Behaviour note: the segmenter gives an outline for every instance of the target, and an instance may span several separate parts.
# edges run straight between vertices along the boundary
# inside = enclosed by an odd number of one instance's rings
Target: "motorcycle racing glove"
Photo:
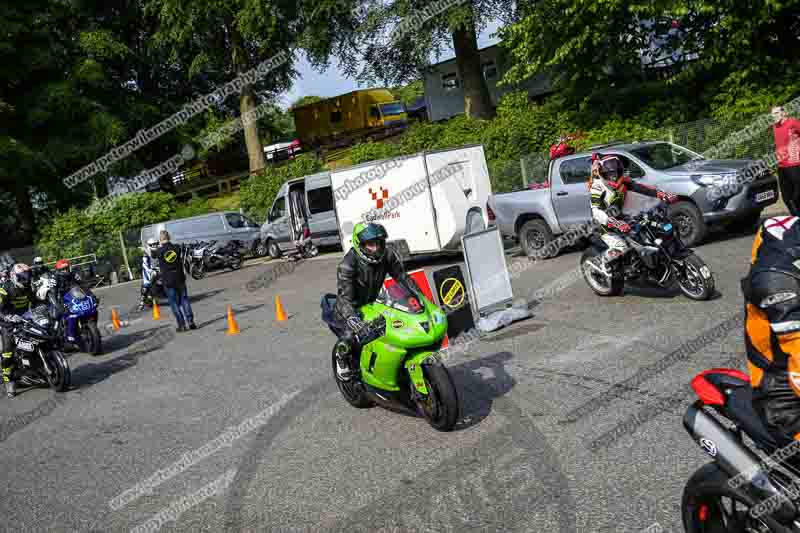
[[[678,200],[678,196],[674,194],[659,190],[657,193],[657,198],[661,200],[665,201],[670,204],[675,204]]]
[[[14,314],[11,314],[3,316],[3,321],[10,323],[18,323],[23,322],[23,318],[18,315]]]
[[[350,316],[346,322],[348,327],[352,332],[357,333],[363,330],[367,327],[367,323],[358,316]]]
[[[614,229],[626,234],[631,232],[631,228],[628,223],[621,220],[610,217],[608,217],[607,226]]]

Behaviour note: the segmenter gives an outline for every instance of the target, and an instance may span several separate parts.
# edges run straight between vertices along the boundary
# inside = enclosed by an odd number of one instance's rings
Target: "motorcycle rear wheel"
[[[232,270],[237,270],[241,269],[243,262],[243,258],[241,255],[237,254],[231,261],[230,266]]]
[[[55,350],[51,350],[45,354],[45,358],[53,373],[45,376],[51,388],[59,392],[64,392],[68,390],[71,382],[71,372],[68,364],[62,352]],[[43,367],[41,372],[46,373]]]
[[[696,471],[689,480],[684,488],[682,500],[682,516],[685,533],[717,533],[747,531],[767,531],[775,533],[790,533],[791,530],[781,525],[769,516],[754,518],[748,516],[749,511],[759,503],[747,494],[729,485],[730,477],[714,462],[707,464]]]
[[[361,381],[355,378],[349,381],[343,381],[338,378],[337,369],[336,344],[332,351],[332,368],[333,376],[336,382],[340,392],[347,402],[354,407],[359,408],[368,408],[376,405],[370,398]]]
[[[81,335],[83,347],[86,353],[97,356],[102,354],[102,338],[97,323],[93,321],[89,321],[81,326]]]
[[[423,400],[417,400],[417,404],[428,422],[435,430],[446,432],[452,430],[458,421],[459,413],[459,402],[456,388],[448,371],[442,364],[423,366],[423,371],[426,386],[429,392],[428,396]]]
[[[710,299],[714,292],[715,284],[713,274],[709,272],[708,278],[702,274],[702,270],[708,268],[704,261],[694,254],[686,257],[686,272],[691,279],[685,277],[683,272],[675,272],[675,276],[678,285],[682,293],[687,297],[693,300],[702,301]]]

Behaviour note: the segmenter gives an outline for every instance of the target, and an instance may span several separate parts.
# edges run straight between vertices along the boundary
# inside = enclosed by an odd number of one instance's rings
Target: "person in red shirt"
[[[793,216],[800,216],[798,208],[800,204],[800,157],[800,120],[788,118],[784,107],[776,107],[771,110],[774,121],[774,133],[778,166],[778,172],[781,195],[785,204]]]

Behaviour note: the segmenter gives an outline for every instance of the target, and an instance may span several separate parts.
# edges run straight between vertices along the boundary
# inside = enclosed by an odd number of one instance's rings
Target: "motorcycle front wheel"
[[[446,432],[452,430],[458,421],[459,411],[459,403],[456,388],[448,371],[442,364],[423,366],[423,371],[426,387],[430,393],[422,400],[417,400],[417,404],[428,422],[435,430]]]
[[[608,276],[598,271],[601,253],[592,247],[583,252],[581,259],[581,269],[585,281],[593,291],[600,296],[617,296],[623,293],[624,286],[624,279],[616,275]]]
[[[55,350],[51,350],[45,354],[45,359],[51,371],[49,375],[44,368],[40,369],[50,386],[52,388],[58,392],[65,392],[69,388],[71,380],[71,372],[68,364],[62,352]]]
[[[205,272],[204,265],[201,263],[193,264],[190,270],[190,274],[194,280],[198,280],[203,279],[206,273]]]
[[[702,301],[710,299],[714,292],[715,284],[713,274],[703,260],[694,254],[692,254],[685,259],[685,268],[682,269],[676,268],[675,275],[679,288],[684,295],[693,300]]]
[[[789,533],[791,530],[782,526],[772,518],[766,515],[756,518],[750,517],[750,511],[759,503],[747,494],[731,487],[730,478],[716,463],[709,463],[697,470],[688,481],[684,489],[682,501],[682,516],[685,533],[715,533],[752,531],[757,532]]]
[[[354,378],[349,381],[342,381],[338,376],[337,367],[336,344],[332,351],[332,369],[333,375],[341,394],[350,405],[357,408],[366,408],[374,406],[374,402],[369,397],[360,380]]]
[[[95,356],[102,355],[102,338],[97,323],[92,320],[81,325],[81,335],[83,347],[85,352]]]

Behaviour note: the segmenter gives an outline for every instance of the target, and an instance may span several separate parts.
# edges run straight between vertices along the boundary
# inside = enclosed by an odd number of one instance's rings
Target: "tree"
[[[406,105],[412,104],[420,98],[424,96],[424,89],[422,80],[416,80],[409,84],[396,87],[391,89],[392,94]]]
[[[679,82],[693,82],[692,77],[702,77],[705,86],[728,76],[735,76],[737,85],[750,81],[768,83],[785,76],[787,70],[796,72],[800,47],[800,1],[777,2],[773,0],[759,0],[743,3],[735,0],[680,2],[676,0],[580,2],[573,0],[542,0],[537,2],[521,4],[520,20],[500,31],[504,47],[508,49],[514,65],[503,81],[517,82],[533,74],[545,71],[552,73],[559,90],[569,92],[579,101],[612,85],[621,86],[640,83],[642,79],[642,59],[656,59],[655,55],[674,57],[680,63],[696,57]]]
[[[242,116],[254,110],[259,96],[273,96],[289,87],[296,73],[293,67],[295,49],[302,48],[316,62],[325,62],[335,44],[333,36],[351,26],[350,0],[268,0],[257,2],[234,0],[227,2],[200,0],[189,2],[182,0],[147,0],[147,12],[156,14],[161,24],[154,43],[176,55],[188,49],[195,52],[187,74],[192,77],[209,73],[223,74],[229,79],[247,72],[261,62],[286,52],[287,60],[255,83],[245,82],[239,94],[239,111]],[[256,122],[246,122],[243,130],[248,153],[251,175],[265,168],[263,149]]]
[[[454,50],[460,79],[463,85],[466,115],[475,118],[492,118],[494,112],[483,73],[477,43],[477,36],[489,22],[498,18],[513,18],[513,3],[508,0],[466,0],[442,12],[442,2],[431,3],[425,0],[392,0],[376,3],[366,0],[364,5],[372,7],[357,29],[358,53],[351,52],[339,58],[346,73],[363,81],[374,83],[378,80],[387,85],[397,85],[421,78],[432,55],[438,59],[449,46]]]
[[[299,98],[293,103],[289,107],[289,112],[296,108],[299,107],[324,100],[323,98],[318,96],[313,95],[304,96]]]

